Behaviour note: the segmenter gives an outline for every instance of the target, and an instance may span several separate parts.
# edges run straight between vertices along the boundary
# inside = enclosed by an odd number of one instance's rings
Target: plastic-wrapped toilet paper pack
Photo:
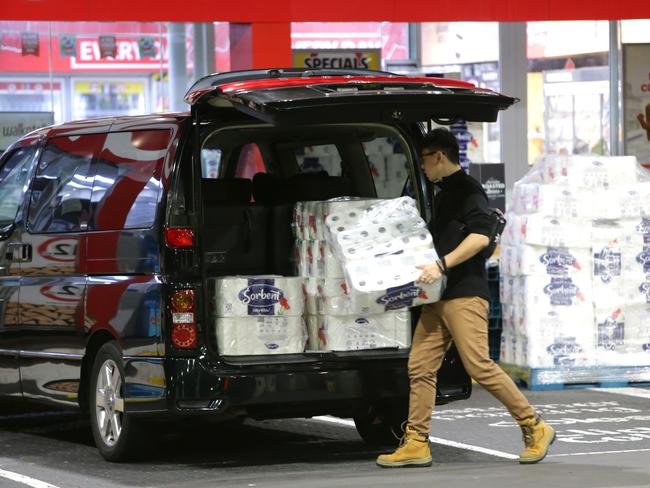
[[[604,219],[615,219],[640,218],[643,216],[650,216],[650,182],[642,182],[635,185],[598,192],[593,201],[593,218]]]
[[[544,182],[568,186],[572,188],[581,188],[604,189],[634,185],[638,180],[639,168],[636,158],[632,156],[601,157],[595,156],[551,156],[543,159],[541,163]]]
[[[506,258],[510,258],[510,274],[515,275],[572,275],[581,272],[587,272],[591,269],[592,259],[588,248],[574,248],[525,245],[515,247],[513,250],[508,249]]]
[[[650,273],[646,274],[624,275],[624,294],[623,298],[626,304],[631,305],[639,305],[650,304]]]
[[[321,308],[320,301],[321,301],[319,284],[321,280],[317,278],[308,277],[304,279],[303,286],[303,290],[305,298],[305,313],[309,315],[315,315],[319,313]]]
[[[344,271],[340,261],[326,241],[319,241],[319,254],[318,259],[319,275],[324,278],[340,278],[344,277]]]
[[[304,228],[304,202],[299,201],[294,204],[293,216],[291,225],[293,232],[294,236],[297,240],[301,240],[306,238],[306,234]]]
[[[321,326],[319,330],[320,350],[343,351],[384,348],[408,348],[411,343],[411,328],[410,311],[401,311],[376,315],[321,316]]]
[[[598,361],[600,365],[609,366],[645,366],[650,365],[650,305],[628,305],[621,309],[612,310],[596,311],[596,320],[598,339]]]
[[[375,183],[382,182],[386,181],[386,158],[384,154],[378,153],[371,153],[367,155],[370,166],[370,170]]]
[[[309,276],[309,245],[310,241],[302,239],[296,239],[294,247],[294,261],[296,269],[298,276],[305,277]]]
[[[358,230],[361,232],[370,226],[385,225],[393,223],[400,223],[405,224],[422,220],[415,201],[409,196],[386,200],[375,200],[369,207],[364,210],[355,209],[331,212],[325,219],[326,227],[326,238],[335,251],[339,252],[337,246],[339,233]]]
[[[369,231],[365,241],[361,240],[353,243],[346,242],[342,233],[339,236],[343,262],[349,262],[355,260],[365,259],[399,253],[410,250],[425,249],[433,248],[433,240],[430,233],[426,227],[421,227],[410,230],[404,229],[399,231],[399,224],[393,225],[380,226],[372,230],[376,233],[370,232]]]
[[[535,183],[517,182],[514,187],[513,202],[513,208],[516,213],[521,214],[537,213],[541,215],[567,218],[598,217],[593,212],[594,196],[591,190],[578,189]]]
[[[332,214],[343,215],[347,219],[354,219],[354,215],[358,215],[375,202],[375,199],[348,197],[342,197],[324,201],[302,202],[303,212],[302,219],[304,223],[305,233],[305,237],[314,240],[323,240],[325,237],[325,223],[328,216]]]
[[[533,245],[559,247],[582,247],[589,248],[591,245],[591,226],[588,220],[580,219],[570,220],[544,216],[537,214],[530,214],[522,216],[518,219],[517,226],[513,229],[515,242],[527,243]]]
[[[304,310],[303,277],[259,276],[236,276],[234,277],[223,277],[210,280],[214,295],[214,307],[217,317],[242,317],[258,315],[274,316],[278,315],[291,316],[301,316]]]
[[[358,314],[379,314],[392,311],[405,309],[439,300],[443,290],[443,281],[439,281],[432,284],[417,283],[413,282],[383,291],[360,293],[353,289],[349,290],[346,282],[342,279],[326,279],[319,282],[320,298],[320,313],[335,316]]]
[[[257,317],[238,317],[216,318],[216,334],[218,349],[221,355],[256,355],[279,354],[292,354],[304,352],[307,336],[302,316],[259,316]]]
[[[435,249],[426,249],[422,250],[410,250],[403,253],[365,260],[351,261],[345,265],[346,278],[351,290],[362,293],[375,292],[381,291],[385,293],[388,289],[402,286],[417,280],[421,274],[421,270],[417,269],[416,265],[435,263],[438,258]],[[429,297],[433,303],[439,297]]]
[[[513,302],[522,304],[531,309],[539,305],[544,306],[552,306],[569,307],[581,305],[591,306],[593,299],[593,287],[591,275],[588,271],[569,276],[555,275],[537,275],[524,277],[518,281],[517,287],[513,292]]]
[[[567,333],[553,334],[551,329],[544,329],[533,335],[521,337],[522,361],[526,366],[533,368],[558,368],[591,367],[597,365],[597,356],[594,337],[591,333]]]
[[[618,223],[622,229],[620,240],[622,245],[635,247],[640,246],[650,246],[650,216],[640,218],[620,220]]]

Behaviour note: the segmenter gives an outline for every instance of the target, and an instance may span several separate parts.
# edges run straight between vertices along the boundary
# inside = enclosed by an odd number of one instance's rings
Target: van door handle
[[[6,258],[11,261],[16,262],[28,262],[32,260],[32,245],[27,243],[22,243],[17,242],[8,244],[6,254]]]

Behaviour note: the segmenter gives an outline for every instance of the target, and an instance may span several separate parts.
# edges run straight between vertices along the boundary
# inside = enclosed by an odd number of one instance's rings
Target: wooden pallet
[[[639,386],[650,387],[650,366],[614,366],[592,367],[531,368],[499,363],[500,367],[505,371],[520,385],[530,390],[536,391],[543,390],[554,390],[574,388],[582,388],[603,387],[612,388],[617,387]]]

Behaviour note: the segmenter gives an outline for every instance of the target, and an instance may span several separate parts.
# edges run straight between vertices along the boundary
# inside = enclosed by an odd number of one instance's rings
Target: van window
[[[15,219],[18,209],[23,200],[24,195],[35,153],[35,149],[32,147],[17,148],[7,159],[5,163],[0,170],[0,226],[4,227],[13,223]]]
[[[96,174],[92,190],[90,230],[116,230],[136,228],[149,228],[154,224],[161,188],[160,179],[162,164],[167,153],[171,132],[167,130],[143,130],[108,134],[102,154],[96,165]]]
[[[250,143],[243,146],[240,153],[236,168],[235,177],[238,178],[252,179],[255,174],[260,173],[266,173],[266,168],[259,147],[255,143]]]
[[[377,137],[363,143],[363,147],[368,161],[375,185],[378,198],[393,198],[401,196],[404,194],[408,195],[412,192],[411,185],[406,183],[409,178],[408,162],[406,152],[401,143],[398,139],[390,137]]]
[[[342,176],[341,158],[336,145],[330,144],[323,145],[304,146],[296,150],[296,159],[301,173],[308,173],[325,171],[330,176]]]
[[[104,135],[94,135],[52,138],[46,145],[37,167],[36,175],[32,184],[28,218],[28,230],[33,233],[72,232],[81,230],[81,223],[88,222],[90,196],[92,184],[92,178],[89,174],[91,162],[101,144]]]

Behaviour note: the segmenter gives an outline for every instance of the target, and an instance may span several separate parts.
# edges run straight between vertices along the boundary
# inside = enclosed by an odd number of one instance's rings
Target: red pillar
[[[292,67],[291,38],[291,23],[230,23],[230,30],[231,70],[239,70],[263,68],[286,67]]]

